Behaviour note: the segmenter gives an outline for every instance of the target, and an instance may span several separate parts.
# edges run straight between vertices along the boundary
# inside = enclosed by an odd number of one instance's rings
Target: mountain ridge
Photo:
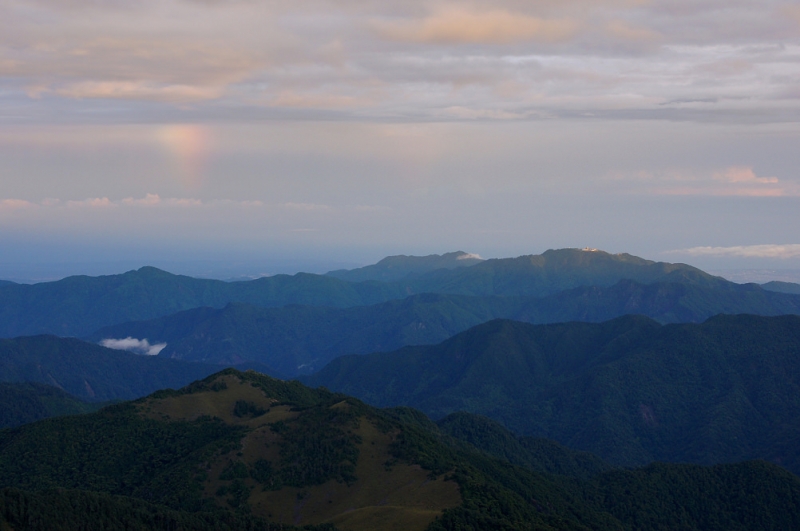
[[[440,269],[455,269],[461,267],[467,267],[479,263],[484,260],[477,255],[460,251],[456,251],[439,255],[435,254],[424,256],[397,255],[385,257],[375,264],[349,270],[336,270],[327,272],[326,275],[352,282],[359,282],[371,280],[387,282],[405,280]]]
[[[303,273],[265,277],[250,281],[228,282],[175,275],[148,266],[119,275],[69,277],[60,281],[28,285],[0,285],[0,337],[50,333],[66,336],[85,336],[105,326],[139,320],[150,319],[201,306],[222,307],[231,302],[241,302],[266,307],[278,307],[290,304],[341,307],[365,306],[422,293],[437,293],[478,296],[548,296],[567,289],[593,285],[607,287],[626,278],[643,284],[671,279],[700,286],[727,286],[728,282],[686,265],[654,262],[629,255],[611,255],[602,251],[590,252],[577,249],[564,249],[516,258],[486,260],[468,267],[435,270],[410,279],[392,282],[367,281],[349,282],[328,276]]]
[[[368,306],[337,308],[292,305],[281,308],[262,308],[241,303],[229,303],[224,309],[198,308],[148,321],[125,323],[104,328],[86,337],[95,343],[108,338],[146,338],[154,343],[167,343],[160,356],[200,362],[234,364],[253,359],[274,368],[269,374],[292,376],[314,372],[339,355],[389,351],[408,345],[434,344],[476,325],[495,318],[504,318],[538,324],[573,321],[600,322],[630,313],[646,315],[661,322],[700,322],[719,313],[748,313],[771,315],[791,313],[800,314],[800,296],[767,292],[754,285],[724,285],[718,288],[676,283],[641,284],[623,279],[611,287],[580,287],[542,298],[421,294]]]
[[[437,345],[406,347],[393,352],[339,357],[315,375],[300,380],[350,394],[376,406],[414,406],[436,419],[461,409],[493,418],[519,434],[551,438],[574,449],[589,451],[617,465],[642,465],[654,460],[694,462],[700,464],[758,458],[768,459],[800,473],[800,440],[800,316],[761,317],[719,315],[699,324],[660,324],[642,316],[626,316],[599,324],[578,322],[546,325],[535,325],[499,319],[469,329]]]

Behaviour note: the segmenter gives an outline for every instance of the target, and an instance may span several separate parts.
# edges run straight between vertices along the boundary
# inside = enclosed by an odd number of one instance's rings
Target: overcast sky
[[[0,0],[0,278],[117,271],[149,263],[196,275],[200,264],[219,275],[314,270],[372,262],[388,254],[425,254],[461,250],[492,257],[539,253],[549,248],[586,246],[711,268],[800,268],[800,6],[797,2],[721,0],[510,0],[469,2],[349,0]]]

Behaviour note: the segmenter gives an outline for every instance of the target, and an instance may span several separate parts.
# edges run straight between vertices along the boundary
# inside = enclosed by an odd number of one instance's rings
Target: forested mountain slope
[[[13,383],[1,382],[0,387],[0,428],[13,427],[50,417],[86,413],[97,410],[103,404],[85,402],[53,386],[28,382],[20,383]]]
[[[125,323],[104,328],[87,337],[96,342],[104,339],[133,337],[167,345],[159,356],[218,364],[236,364],[250,359],[275,368],[269,373],[291,376],[310,373],[323,367],[337,356],[393,350],[405,346],[437,343],[471,327],[495,318],[505,318],[534,323],[577,321],[598,322],[633,313],[646,315],[660,322],[699,322],[719,313],[750,313],[766,315],[800,313],[800,297],[764,291],[755,285],[726,285],[711,287],[677,283],[641,284],[626,280],[609,287],[580,287],[543,298],[422,294],[369,306],[338,308],[293,305],[280,308],[264,308],[235,302],[222,309],[198,308],[147,321]]]
[[[104,347],[72,338],[61,338],[54,336],[32,336],[12,339],[0,339],[0,381],[11,382],[35,382],[53,386],[83,400],[94,401],[122,400],[140,397],[162,388],[178,388],[219,370],[219,366],[185,362],[151,356],[143,356]]]
[[[178,391],[159,392],[134,402],[110,406],[94,414],[45,420],[10,430],[0,430],[0,488],[0,524],[17,529],[56,529],[71,522],[99,529],[122,522],[134,529],[197,528],[267,530],[287,529],[289,524],[334,526],[342,531],[383,530],[513,529],[588,530],[681,529],[701,531],[795,529],[800,523],[800,480],[775,466],[757,462],[712,467],[658,465],[643,469],[600,471],[586,479],[543,473],[516,466],[462,446],[462,442],[443,435],[415,411],[379,411],[347,396],[307,388],[295,382],[281,382],[256,373],[226,370]]]
[[[700,324],[661,325],[645,317],[627,316],[600,324],[580,323],[537,325],[499,320],[477,326],[435,346],[405,347],[395,352],[338,358],[317,374],[302,380],[311,385],[320,385],[353,395],[377,406],[409,405],[437,418],[462,409],[492,417],[517,433],[554,439],[572,448],[590,451],[615,464],[635,465],[657,460],[708,464],[763,457],[800,473],[800,317],[718,316]]]

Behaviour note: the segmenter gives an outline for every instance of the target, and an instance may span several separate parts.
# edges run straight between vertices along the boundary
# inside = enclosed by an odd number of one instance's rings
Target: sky
[[[106,275],[149,264],[177,272],[219,278],[359,266],[393,254],[427,254],[463,250],[488,258],[540,253],[549,248],[590,247],[712,269],[800,269],[800,3],[777,0],[497,0],[493,1],[381,0],[0,0],[0,277],[30,281],[80,273]]]

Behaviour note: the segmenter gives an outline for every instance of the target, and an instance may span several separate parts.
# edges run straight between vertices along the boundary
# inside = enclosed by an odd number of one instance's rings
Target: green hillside
[[[354,395],[377,406],[410,405],[438,418],[461,409],[491,417],[520,434],[554,439],[572,448],[589,451],[615,464],[638,465],[656,460],[708,464],[758,458],[770,460],[800,473],[800,316],[762,317],[742,315],[714,317],[702,324],[661,325],[645,317],[627,316],[600,324],[580,323],[535,325],[499,320],[477,326],[436,346],[409,347],[390,353],[340,357],[305,382]]]
[[[0,428],[14,427],[50,417],[87,413],[98,410],[103,404],[97,403],[88,403],[78,399],[60,389],[46,385],[27,382],[25,383],[0,383]]]
[[[328,525],[341,531],[498,529],[503,530],[642,530],[641,522],[656,522],[664,529],[679,523],[682,529],[711,531],[732,529],[773,530],[794,528],[800,520],[800,479],[766,463],[745,463],[712,468],[660,465],[640,470],[599,471],[587,479],[539,472],[510,464],[468,448],[411,410],[379,411],[347,396],[229,369],[178,391],[164,391],[130,403],[118,404],[88,415],[50,419],[0,432],[0,527],[16,529],[73,529],[72,524],[80,521],[81,529],[109,529],[124,522],[128,529],[287,529],[291,525]],[[551,453],[550,460],[559,461],[558,453]],[[473,424],[462,417],[457,424]]]
[[[445,528],[470,522],[495,525],[500,529],[588,529],[581,522],[602,521],[596,512],[576,502],[551,479],[480,457],[461,453],[439,443],[431,433],[402,423],[351,398],[258,375],[227,370],[180,391],[161,392],[135,402],[112,406],[89,416],[50,419],[0,433],[0,480],[6,486],[31,491],[60,487],[133,497],[181,511],[232,510],[281,523],[305,524],[334,523],[339,529],[425,529],[435,522]],[[551,508],[542,512],[529,501],[531,497]],[[603,524],[597,529],[616,529]]]
[[[219,366],[191,363],[151,356],[142,356],[122,351],[109,349],[72,338],[60,338],[53,336],[33,336],[10,339],[0,339],[0,381],[11,382],[36,382],[56,387],[82,400],[97,402],[136,398],[164,388],[178,388],[219,370]]]

